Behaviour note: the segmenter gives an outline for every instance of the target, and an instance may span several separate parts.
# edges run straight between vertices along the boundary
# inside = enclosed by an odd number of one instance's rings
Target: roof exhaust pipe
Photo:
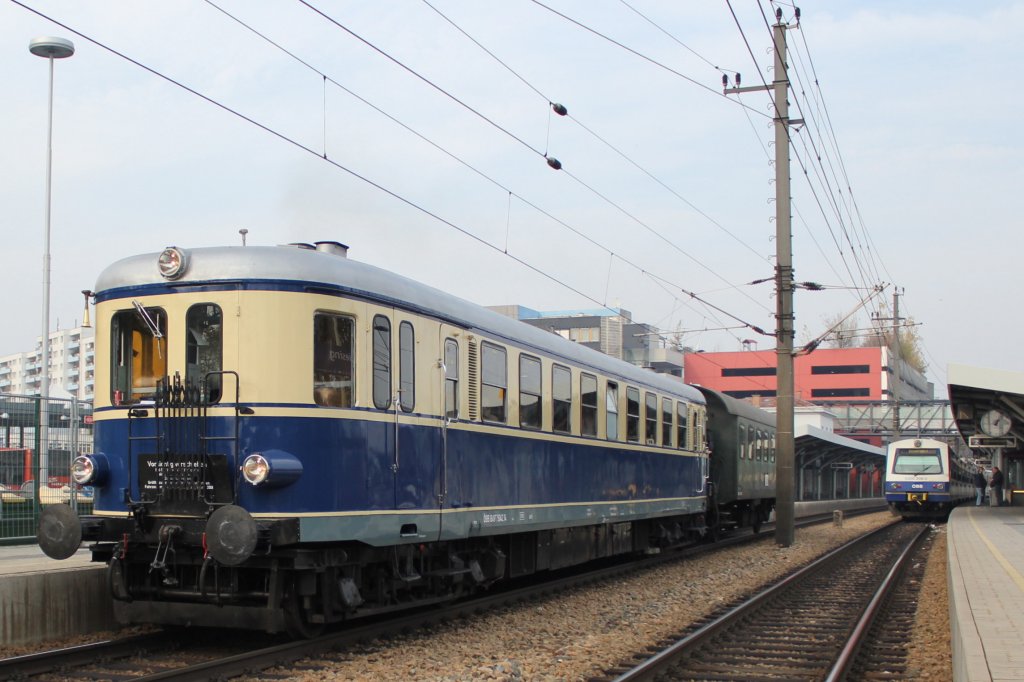
[[[336,241],[318,241],[314,243],[317,251],[345,258],[347,258],[347,255],[349,247],[346,245]]]

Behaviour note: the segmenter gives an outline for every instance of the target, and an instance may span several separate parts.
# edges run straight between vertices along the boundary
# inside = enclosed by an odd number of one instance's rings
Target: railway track
[[[348,649],[356,643],[418,629],[516,603],[535,599],[579,586],[610,579],[636,571],[638,567],[678,560],[763,538],[772,526],[766,526],[760,535],[738,533],[713,544],[697,545],[647,558],[640,562],[618,563],[541,583],[527,585],[464,602],[355,623],[316,639],[284,642],[281,637],[249,632],[169,629],[158,633],[0,660],[0,679],[66,680],[70,679],[153,680],[189,679],[225,679],[291,663],[303,658],[322,656],[328,652]],[[801,521],[800,526],[832,519],[830,514]]]
[[[638,656],[636,662],[613,669],[602,679],[620,682],[661,679],[684,680],[840,680],[856,667],[859,678],[871,677],[871,671],[892,662],[884,654],[885,646],[863,646],[868,639],[881,637],[881,629],[872,630],[872,623],[885,604],[910,556],[930,527],[897,523],[882,528],[837,549],[758,594],[694,627],[675,642],[665,643],[655,655]],[[902,605],[890,606],[891,615],[912,608],[906,599]]]

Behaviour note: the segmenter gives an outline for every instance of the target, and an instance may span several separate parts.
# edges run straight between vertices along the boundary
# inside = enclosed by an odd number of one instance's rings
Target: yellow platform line
[[[1024,592],[1024,578],[1021,574],[986,536],[977,523],[974,518],[974,510],[968,510],[968,514],[972,524],[980,537],[992,554],[1016,584],[1021,591]]]

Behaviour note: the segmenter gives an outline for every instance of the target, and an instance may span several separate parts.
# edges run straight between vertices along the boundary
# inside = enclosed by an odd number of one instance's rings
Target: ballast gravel
[[[770,532],[757,543],[721,550],[699,557],[647,570],[631,576],[572,590],[541,601],[528,602],[408,635],[379,640],[343,652],[297,662],[294,667],[268,670],[248,680],[339,681],[418,680],[445,682],[476,680],[584,681],[621,662],[635,652],[671,636],[715,609],[781,576],[870,529],[893,522],[888,511],[845,520],[844,526],[822,525],[796,530],[795,541],[789,548],[777,547]],[[908,650],[910,679],[942,682],[952,679],[948,599],[946,584],[946,527],[937,525],[922,588],[917,629]],[[0,658],[149,630],[138,629],[43,643],[34,647],[0,647]]]
[[[301,669],[272,669],[264,672],[276,679],[310,682],[314,680],[359,681],[382,680],[425,680],[443,682],[471,680],[499,680],[584,681],[618,664],[633,653],[673,635],[726,602],[731,601],[779,577],[872,528],[893,522],[888,511],[845,520],[844,526],[822,525],[797,530],[794,544],[787,548],[778,547],[770,533],[754,544],[725,549],[701,557],[642,571],[633,576],[575,589],[540,602],[520,604],[466,620],[450,623],[423,632],[376,641],[355,649],[300,663]],[[925,587],[929,609],[946,613],[946,629],[936,625],[915,633],[910,670],[921,671],[917,680],[951,679],[949,656],[936,657],[936,650],[949,650],[948,607],[945,586],[945,527],[941,527],[942,542],[935,542],[929,559],[942,567],[929,566]]]

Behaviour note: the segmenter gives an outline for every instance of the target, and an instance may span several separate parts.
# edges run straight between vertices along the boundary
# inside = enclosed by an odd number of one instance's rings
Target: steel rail
[[[845,678],[878,613],[888,597],[898,584],[904,568],[912,553],[916,549],[930,527],[925,525],[917,535],[909,541],[866,607],[851,634],[832,667],[824,678],[825,682],[837,682]]]
[[[841,554],[900,523],[898,519],[891,523],[874,530],[850,541],[827,553],[801,569],[746,600],[731,610],[715,619],[629,670],[614,678],[614,682],[637,682],[641,680],[650,680],[672,668],[681,653],[702,643],[747,615],[751,611],[800,581]]]

